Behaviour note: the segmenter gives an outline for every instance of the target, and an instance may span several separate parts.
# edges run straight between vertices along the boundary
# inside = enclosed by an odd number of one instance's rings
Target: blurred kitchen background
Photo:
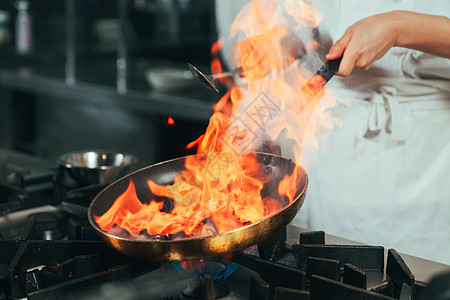
[[[217,39],[214,12],[214,1],[204,0],[0,0],[0,148],[27,153],[54,160],[63,153],[87,149],[106,149],[134,154],[139,157],[141,166],[185,155],[194,151],[185,149],[186,145],[204,132],[212,111],[212,106],[221,96],[206,89],[193,79],[187,69],[187,63],[191,62],[207,73],[210,69],[211,46]],[[174,124],[167,123],[170,117],[174,119]]]

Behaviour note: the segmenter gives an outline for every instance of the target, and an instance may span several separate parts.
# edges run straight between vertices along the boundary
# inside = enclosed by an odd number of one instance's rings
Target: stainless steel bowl
[[[85,151],[80,151],[67,153],[62,155],[57,159],[57,163],[66,170],[69,175],[77,182],[82,185],[101,184],[110,183],[124,176],[137,161],[136,157],[132,155],[105,150],[87,150]]]

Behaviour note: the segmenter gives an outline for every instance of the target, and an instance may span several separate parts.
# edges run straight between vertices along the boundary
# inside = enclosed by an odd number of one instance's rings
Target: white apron
[[[336,94],[347,97],[347,101],[332,108],[330,113],[339,120],[326,138],[326,152],[317,156],[308,172],[310,181],[304,206],[292,224],[316,230],[325,230],[327,233],[365,243],[394,248],[400,252],[450,264],[450,157],[450,81],[431,81],[419,86],[415,80],[399,81],[392,79],[384,83],[380,80],[360,93],[366,95],[368,90],[374,91],[368,101],[356,97],[357,92],[335,89]]]
[[[369,244],[380,245],[411,255],[450,264],[450,61],[412,50],[393,48],[368,71],[356,70],[346,79],[336,77],[326,86],[330,93],[338,99],[339,104],[329,111],[339,120],[325,139],[326,152],[318,155],[308,173],[310,182],[304,206],[292,223],[315,230],[324,230],[330,234]],[[450,1],[383,1],[365,2],[351,1],[312,1],[323,13],[324,22],[319,25],[319,31],[334,42],[342,35],[346,28],[361,18],[388,10],[401,9],[450,16]],[[328,95],[320,101],[330,101]]]

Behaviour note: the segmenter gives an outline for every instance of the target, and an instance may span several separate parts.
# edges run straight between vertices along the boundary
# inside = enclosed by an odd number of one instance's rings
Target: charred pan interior
[[[303,203],[307,182],[307,176],[303,169],[286,158],[270,154],[257,153],[252,155],[257,163],[258,168],[253,169],[253,175],[264,181],[264,185],[260,192],[263,199],[269,198],[278,203],[277,207],[282,207],[263,220],[225,232],[217,232],[214,225],[209,217],[202,221],[203,226],[212,229],[201,236],[188,237],[181,233],[172,236],[160,237],[154,237],[145,236],[133,237],[129,234],[125,235],[122,230],[116,235],[114,230],[107,232],[101,229],[95,218],[104,214],[112,207],[117,198],[128,189],[130,182],[133,182],[136,189],[136,194],[142,203],[149,203],[154,198],[148,187],[149,180],[159,185],[169,185],[173,184],[175,176],[185,169],[185,161],[191,157],[181,158],[157,164],[135,172],[123,178],[104,189],[91,203],[88,214],[89,220],[99,236],[112,246],[121,252],[132,256],[150,260],[173,261],[182,261],[224,255],[247,247],[263,240],[286,225],[296,214]],[[286,197],[279,195],[278,188],[280,183],[286,176],[291,177],[295,174],[296,190],[294,201],[290,202]],[[169,199],[159,199],[165,203],[162,207],[168,211],[173,210],[173,203],[169,204]],[[201,157],[205,155],[197,155]]]

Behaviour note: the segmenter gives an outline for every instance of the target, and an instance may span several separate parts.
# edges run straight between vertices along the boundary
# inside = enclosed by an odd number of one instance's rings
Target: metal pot
[[[262,172],[269,177],[264,189],[274,199],[278,194],[278,184],[287,174],[291,174],[295,169],[298,174],[295,199],[277,213],[261,221],[225,233],[199,238],[187,238],[179,240],[160,240],[156,241],[146,240],[133,240],[119,237],[109,234],[101,229],[95,221],[93,216],[101,216],[111,207],[114,202],[127,188],[131,179],[135,185],[137,195],[151,194],[146,181],[151,180],[160,185],[173,184],[174,176],[184,169],[185,157],[156,164],[142,169],[130,174],[110,185],[95,197],[88,209],[88,219],[98,235],[109,245],[124,254],[143,259],[157,261],[183,261],[220,256],[240,250],[261,242],[288,224],[298,212],[304,201],[308,179],[305,170],[300,167],[294,169],[295,165],[291,160],[271,154],[255,153]],[[272,168],[268,173],[267,168]]]
[[[59,166],[65,169],[70,176],[81,185],[100,184],[105,184],[113,182],[126,174],[137,161],[136,157],[132,155],[105,150],[87,150],[83,151],[72,152],[61,155],[57,160]]]

